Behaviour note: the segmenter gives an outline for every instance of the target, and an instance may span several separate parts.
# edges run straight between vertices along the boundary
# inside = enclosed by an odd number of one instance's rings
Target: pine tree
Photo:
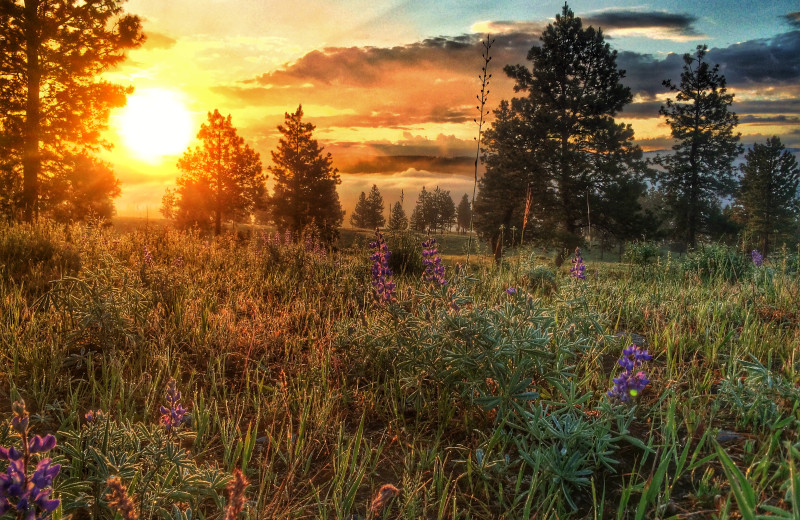
[[[800,169],[794,155],[786,149],[777,136],[773,136],[763,144],[756,143],[745,155],[745,163],[739,166],[743,175],[737,199],[745,225],[745,230],[764,255],[769,254],[773,244],[797,230],[800,211],[800,199],[797,194],[800,183]]]
[[[432,195],[436,208],[436,216],[432,227],[437,228],[442,232],[446,229],[450,229],[456,220],[456,207],[449,191],[436,187]]]
[[[302,122],[303,112],[300,105],[294,114],[285,113],[285,124],[277,127],[281,134],[277,151],[272,152],[273,165],[269,169],[275,177],[275,189],[273,197],[270,199],[272,218],[279,228],[300,234],[310,226],[315,227],[323,241],[332,242],[338,235],[338,228],[342,223],[344,215],[336,189],[340,181],[337,168],[332,167],[332,154],[322,155],[322,148],[312,136],[315,125]]]
[[[365,192],[362,191],[359,196],[358,200],[350,217],[350,221],[351,225],[357,228],[371,228],[368,224],[369,220],[369,204]]]
[[[468,194],[465,193],[458,205],[456,211],[456,216],[458,231],[462,233],[466,233],[470,224],[471,210],[471,206]]]
[[[368,205],[370,212],[369,214],[371,218],[369,224],[370,229],[381,228],[385,225],[386,221],[384,214],[384,205],[383,198],[378,189],[377,185],[374,184],[367,199]]]
[[[21,211],[24,219],[31,220],[51,201],[59,200],[47,190],[62,190],[65,184],[73,184],[67,191],[81,190],[79,186],[92,180],[78,177],[82,172],[89,172],[82,157],[90,157],[101,147],[109,147],[102,137],[111,108],[123,106],[131,90],[98,79],[101,73],[122,61],[126,50],[136,47],[144,41],[139,17],[122,14],[122,0],[86,1],[2,0],[0,4],[0,132],[0,171],[3,187],[15,190],[2,196],[2,205],[9,214]],[[109,190],[92,195],[109,200],[119,191],[113,183],[103,183]],[[63,201],[55,203],[63,210]]]
[[[402,203],[398,201],[391,207],[388,225],[388,229],[394,231],[403,231],[407,229],[409,225],[409,221],[403,208]]]
[[[208,113],[208,122],[203,124],[197,136],[202,143],[193,149],[189,148],[179,160],[177,165],[182,174],[178,179],[174,202],[177,208],[173,213],[181,225],[197,225],[204,227],[212,222],[215,234],[220,234],[222,220],[237,220],[250,215],[256,206],[264,197],[266,176],[264,175],[259,155],[239,137],[229,114],[226,118],[216,110]],[[169,191],[161,202],[169,203]]]
[[[554,221],[559,242],[568,249],[579,241],[579,230],[587,225],[587,199],[598,201],[593,205],[599,210],[609,198],[607,190],[634,179],[636,164],[641,158],[641,151],[633,142],[633,131],[629,125],[616,123],[615,116],[632,98],[630,89],[622,84],[625,72],[616,67],[616,54],[605,41],[601,30],[584,26],[565,3],[561,14],[543,32],[540,45],[532,47],[527,55],[531,68],[520,65],[506,67],[505,72],[516,81],[515,91],[527,93],[527,97],[500,108],[505,111],[487,145],[487,155],[498,157],[492,170],[487,163],[487,175],[501,173],[517,185],[500,184],[494,194],[485,193],[480,205],[476,202],[476,213],[496,204],[493,217],[484,222],[484,233],[496,237],[497,231],[489,229],[499,222],[509,221],[519,229],[521,221],[520,209],[529,186],[534,193],[533,199],[544,217],[541,222]],[[514,148],[518,151],[509,159],[499,158],[497,144],[502,148]],[[516,195],[507,201],[502,198],[503,191],[515,191]],[[636,213],[638,207],[628,207],[629,214]],[[553,236],[553,226],[548,226],[548,235]],[[495,182],[487,180],[486,187]]]
[[[698,234],[703,232],[708,218],[719,198],[734,193],[736,184],[733,162],[742,150],[739,140],[741,134],[733,134],[739,118],[729,108],[735,96],[727,93],[725,77],[719,73],[719,65],[711,66],[704,60],[707,50],[706,46],[698,46],[694,56],[688,53],[683,56],[684,65],[679,86],[668,79],[662,84],[676,94],[676,98],[667,100],[666,106],[662,106],[660,110],[671,130],[672,136],[676,141],[672,148],[675,153],[657,160],[665,168],[659,179],[672,211],[676,232],[688,247],[695,247]]]

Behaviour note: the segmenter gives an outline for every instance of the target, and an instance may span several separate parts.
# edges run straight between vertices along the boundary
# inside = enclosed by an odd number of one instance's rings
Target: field
[[[109,228],[39,224],[0,227],[0,447],[19,445],[19,434],[11,425],[12,403],[25,399],[33,434],[54,434],[58,442],[49,454],[62,468],[51,484],[59,501],[54,518],[125,518],[118,499],[109,498],[108,478],[118,476],[140,518],[222,518],[233,501],[226,490],[237,467],[249,481],[240,518],[458,518],[462,519],[607,518],[800,518],[800,409],[800,254],[783,249],[756,267],[748,254],[717,244],[688,255],[629,255],[624,263],[585,258],[585,280],[570,275],[570,262],[556,269],[553,254],[524,248],[509,253],[498,266],[478,247],[466,266],[463,236],[443,238],[446,285],[424,280],[419,237],[388,236],[396,282],[395,300],[382,304],[373,297],[370,234],[345,232],[338,251],[324,251],[311,242],[287,243],[261,231],[209,238],[156,225]],[[629,377],[648,385],[608,396],[624,369],[618,360],[633,358]]]

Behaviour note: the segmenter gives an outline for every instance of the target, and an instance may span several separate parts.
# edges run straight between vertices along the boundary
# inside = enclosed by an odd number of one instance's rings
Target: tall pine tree
[[[675,224],[675,234],[688,248],[696,245],[698,235],[706,231],[706,225],[720,197],[733,194],[736,187],[735,170],[732,162],[743,151],[739,142],[740,134],[733,133],[739,119],[729,108],[733,101],[734,95],[727,93],[725,77],[719,72],[719,65],[710,66],[705,60],[707,46],[698,46],[695,55],[687,54],[683,56],[684,65],[679,86],[668,79],[663,82],[664,86],[676,94],[675,99],[668,99],[666,105],[661,107],[660,114],[664,116],[676,142],[672,148],[674,153],[656,160],[665,169],[659,176],[659,181],[666,196]]]
[[[388,229],[394,231],[403,231],[407,229],[409,225],[409,221],[407,216],[400,201],[398,201],[391,207],[388,225]]]
[[[372,229],[383,227],[386,221],[384,214],[384,205],[382,196],[376,185],[373,185],[368,196],[362,191],[360,195],[350,219],[350,222],[354,227]]]
[[[746,233],[765,256],[779,240],[788,236],[798,228],[798,214],[800,214],[800,199],[798,195],[800,184],[800,169],[794,155],[786,149],[778,137],[774,136],[762,144],[757,143],[745,154],[745,163],[740,166],[742,177],[737,200],[744,222]]]
[[[338,237],[338,229],[343,220],[344,212],[341,207],[336,187],[341,182],[337,169],[332,166],[332,157],[330,153],[323,155],[323,149],[312,136],[315,125],[302,122],[303,114],[301,105],[294,114],[286,113],[284,125],[277,126],[281,134],[277,150],[272,152],[273,166],[269,167],[270,172],[274,175],[275,183],[274,195],[270,200],[272,218],[278,227],[299,234],[309,227],[314,227],[323,241],[332,242]]]
[[[534,204],[534,215],[542,233],[547,226],[549,239],[554,237],[567,251],[579,241],[581,229],[588,225],[587,202],[599,213],[609,207],[611,193],[620,193],[619,185],[641,182],[634,177],[642,152],[633,142],[631,126],[615,122],[615,116],[632,98],[630,90],[621,83],[625,73],[616,66],[616,54],[605,41],[602,30],[584,26],[565,3],[561,14],[543,32],[540,45],[531,48],[527,57],[531,64],[530,69],[522,65],[506,66],[504,71],[516,81],[515,90],[527,96],[500,105],[496,122],[487,136],[485,151],[487,171],[481,184],[482,195],[476,201],[476,229],[494,242],[499,235],[499,226],[520,228],[526,193],[530,187]],[[628,210],[631,215],[639,210],[634,199]],[[506,157],[506,150],[514,150]]]
[[[108,168],[97,162],[87,168],[87,162],[98,148],[108,146],[102,137],[111,108],[123,106],[130,89],[98,79],[101,73],[122,61],[126,51],[144,42],[139,17],[123,14],[122,0],[83,1],[75,0],[2,0],[0,4],[0,148],[0,175],[5,192],[0,203],[7,213],[21,212],[24,218],[30,220],[54,200],[60,214],[64,203],[47,190],[63,191],[65,184],[72,185],[66,191],[76,191],[92,180],[80,178],[81,174]],[[106,192],[95,191],[94,196],[109,199],[119,192],[113,183],[105,183]],[[76,206],[69,213],[74,214]]]
[[[459,203],[456,209],[456,218],[458,231],[465,234],[469,227],[471,215],[471,206],[468,194],[465,193]]]
[[[177,207],[173,212],[180,224],[205,226],[212,222],[215,234],[220,234],[222,220],[238,220],[249,215],[265,195],[265,177],[259,155],[245,143],[232,125],[231,116],[224,117],[219,111],[208,112],[208,121],[202,125],[197,137],[202,144],[186,151],[177,164],[181,174],[177,181],[176,197],[173,201]],[[166,206],[171,195],[169,191],[163,201]],[[164,208],[165,215],[171,210]]]

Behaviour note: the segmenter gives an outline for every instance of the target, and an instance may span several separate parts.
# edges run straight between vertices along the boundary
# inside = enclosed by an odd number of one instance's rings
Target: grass
[[[490,256],[472,257],[469,271],[454,272],[467,238],[453,235],[438,241],[448,267],[444,289],[424,284],[417,272],[397,277],[397,302],[383,307],[372,303],[368,233],[343,230],[339,251],[322,256],[299,245],[269,245],[259,236],[209,238],[156,225],[120,230],[44,224],[0,227],[0,425],[9,424],[12,401],[25,398],[35,433],[55,433],[59,443],[52,454],[63,467],[53,487],[62,504],[56,516],[115,518],[105,498],[108,477],[120,476],[144,518],[221,518],[229,497],[225,490],[236,467],[250,479],[243,518],[757,518],[769,514],[798,519],[798,479],[800,288],[792,254],[783,252],[761,268],[731,269],[718,251],[688,260],[661,256],[641,266],[594,260],[587,255],[587,280],[570,279],[567,265],[557,270],[547,256],[519,249],[496,266]],[[620,371],[616,361],[633,337],[655,357],[643,367],[652,383],[628,403],[612,402],[605,394]],[[168,379],[175,378],[192,421],[171,434],[158,424]],[[374,508],[370,505],[383,484],[396,485],[400,492]],[[1,426],[0,445],[13,445],[14,433]],[[98,408],[106,415],[90,424],[83,415]]]

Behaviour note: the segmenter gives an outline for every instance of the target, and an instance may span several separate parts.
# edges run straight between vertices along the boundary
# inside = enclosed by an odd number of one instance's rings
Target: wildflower
[[[143,249],[143,263],[144,265],[152,267],[154,263],[154,260],[152,255],[147,245],[145,245]]]
[[[284,243],[285,245],[289,245],[293,242],[292,231],[288,229],[287,229],[284,234]]]
[[[53,480],[60,472],[60,464],[53,465],[51,458],[40,458],[33,474],[29,475],[27,465],[31,455],[48,452],[56,446],[55,436],[49,434],[43,437],[36,435],[29,439],[29,415],[22,400],[12,404],[14,415],[11,423],[12,429],[19,435],[21,442],[21,449],[0,447],[0,458],[9,461],[5,474],[0,474],[0,516],[13,509],[18,517],[32,520],[44,518],[58,507],[60,500],[51,498]]]
[[[582,254],[580,248],[576,248],[572,261],[573,266],[570,269],[570,273],[572,277],[580,279],[585,279],[585,274],[584,272],[586,267],[583,262]]]
[[[247,479],[237,467],[233,474],[233,479],[227,487],[229,494],[229,498],[224,520],[235,520],[244,508],[245,498],[245,490],[249,484]]]
[[[394,294],[395,284],[392,280],[392,272],[388,265],[388,260],[391,254],[385,241],[382,234],[376,228],[376,241],[370,243],[370,248],[374,251],[370,257],[373,262],[372,271],[372,283],[375,296],[378,301],[382,303],[389,302],[394,300]]]
[[[447,282],[444,276],[445,269],[441,262],[441,259],[435,238],[430,238],[422,243],[423,250],[422,253],[423,258],[422,262],[425,267],[424,281],[434,281],[441,286],[445,286]]]
[[[105,413],[100,409],[96,410],[89,410],[84,416],[87,423],[93,423],[101,420],[105,418]]]
[[[617,363],[625,370],[619,377],[612,379],[615,384],[607,393],[609,397],[618,399],[622,402],[628,401],[630,397],[635,397],[651,382],[643,371],[634,372],[635,369],[640,367],[643,363],[652,359],[652,357],[647,350],[643,350],[638,346],[633,344],[623,349],[623,355]]]
[[[513,287],[508,287],[505,292],[509,295],[516,295],[517,293],[517,289]]]
[[[186,421],[186,409],[180,404],[181,394],[177,389],[175,379],[171,377],[167,384],[166,395],[166,399],[168,407],[160,406],[161,420],[168,433],[177,428]]]
[[[185,264],[184,259],[182,255],[180,255],[175,258],[173,262],[173,266],[177,268],[183,268]]]
[[[763,255],[757,250],[753,250],[751,254],[752,261],[755,266],[757,267],[761,267],[763,263]]]
[[[379,490],[372,502],[370,508],[373,514],[377,516],[388,503],[390,499],[398,495],[400,491],[398,488],[391,484],[384,484]]]
[[[112,477],[107,480],[106,485],[110,488],[105,497],[110,508],[119,512],[123,520],[137,520],[138,516],[135,505],[133,501],[128,494],[125,486],[119,477]]]

